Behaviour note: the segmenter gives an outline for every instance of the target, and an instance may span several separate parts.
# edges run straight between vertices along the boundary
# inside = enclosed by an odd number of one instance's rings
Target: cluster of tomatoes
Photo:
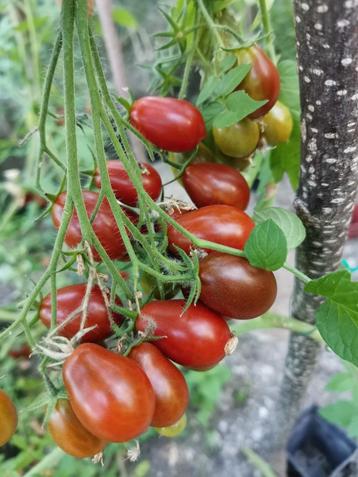
[[[182,428],[189,399],[188,388],[183,374],[175,364],[202,372],[214,366],[233,350],[236,340],[229,328],[228,319],[252,319],[266,312],[275,300],[277,289],[274,273],[251,266],[245,258],[205,249],[200,255],[200,295],[198,304],[187,306],[184,298],[188,292],[183,283],[183,298],[152,300],[143,305],[135,321],[134,330],[139,339],[122,354],[108,349],[105,340],[113,334],[113,324],[120,325],[127,319],[120,314],[108,309],[108,298],[102,289],[94,285],[87,297],[85,328],[90,328],[76,348],[65,361],[62,374],[68,400],[59,399],[49,419],[49,430],[55,442],[69,454],[80,458],[96,455],[110,442],[126,442],[140,435],[151,426],[161,429],[163,434]],[[193,161],[184,171],[183,184],[197,209],[168,212],[182,227],[198,238],[242,250],[254,226],[254,222],[244,211],[249,201],[249,187],[240,172],[227,164]],[[273,144],[283,139],[272,125],[282,119],[282,106],[278,104],[279,78],[276,68],[259,48],[255,46],[241,52],[252,61],[252,70],[239,88],[243,88],[255,99],[266,99],[267,103],[247,119],[232,127],[212,131],[217,145],[226,156],[245,157],[257,147],[261,131],[257,118],[263,122],[267,142]],[[166,151],[185,154],[195,149],[206,137],[205,123],[199,110],[189,102],[172,98],[146,97],[133,102],[130,114],[131,124],[152,144]],[[79,333],[83,326],[80,308],[86,294],[87,284],[76,284],[59,289],[57,293],[57,333],[70,339]],[[127,253],[108,202],[104,198],[91,224],[97,236],[111,260],[126,260]],[[118,160],[109,160],[108,170],[112,188],[118,200],[131,207],[125,212],[134,224],[139,220],[134,211],[138,200],[137,192],[123,166]],[[149,164],[140,164],[142,186],[155,202],[162,192],[162,181],[157,171]],[[167,227],[168,255],[178,257],[178,248],[190,254],[194,245],[173,226]],[[78,218],[74,212],[64,240],[70,248],[77,246],[83,241]],[[51,296],[47,295],[41,302],[39,314],[41,321],[49,328],[51,321]],[[53,223],[58,228],[61,223],[66,195],[65,191],[57,199],[52,210]],[[87,189],[82,193],[89,217],[95,210],[100,193]],[[240,134],[251,136],[255,128],[257,137],[248,150],[241,145]],[[101,187],[101,177],[97,171],[93,180],[97,187]],[[100,255],[93,249],[94,260],[100,261]]]

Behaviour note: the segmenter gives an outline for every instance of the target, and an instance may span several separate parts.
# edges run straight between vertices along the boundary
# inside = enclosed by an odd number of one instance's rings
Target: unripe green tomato
[[[260,132],[259,125],[255,122],[248,119],[244,119],[238,123],[226,128],[213,128],[213,135],[216,144],[223,154],[236,158],[245,158],[254,152],[259,142],[260,136]]]
[[[183,432],[186,427],[187,423],[187,418],[185,413],[176,423],[171,426],[166,427],[154,428],[157,432],[159,434],[166,437],[175,437],[179,435]]]
[[[273,108],[263,117],[264,137],[269,145],[274,146],[280,143],[283,143],[288,141],[291,135],[293,127],[293,121],[292,116],[289,109],[284,104],[279,101],[277,101]]]

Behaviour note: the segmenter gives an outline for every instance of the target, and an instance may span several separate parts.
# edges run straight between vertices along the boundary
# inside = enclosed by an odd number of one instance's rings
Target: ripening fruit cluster
[[[203,372],[216,365],[235,348],[236,340],[229,328],[229,319],[252,319],[265,313],[273,304],[277,290],[276,281],[272,272],[252,267],[245,258],[206,249],[199,262],[199,276],[201,283],[199,303],[187,307],[185,298],[189,292],[185,285],[179,291],[181,298],[170,296],[166,299],[150,300],[142,307],[135,321],[136,340],[127,350],[126,355],[107,349],[105,340],[112,335],[114,325],[120,326],[127,319],[119,313],[109,313],[107,292],[94,285],[87,297],[86,327],[91,329],[81,337],[81,342],[64,363],[62,375],[69,400],[59,400],[49,419],[49,430],[54,440],[65,452],[80,458],[96,455],[110,442],[125,442],[137,437],[153,425],[164,435],[173,435],[185,427],[185,413],[189,400],[189,392],[183,373],[176,365]],[[254,222],[245,211],[250,197],[249,187],[241,173],[230,165],[200,160],[191,163],[184,172],[183,185],[197,208],[193,210],[176,210],[167,212],[181,226],[199,239],[242,250],[254,227]],[[226,157],[241,158],[249,156],[258,146],[261,133],[259,122],[263,123],[263,132],[266,142],[273,145],[288,139],[292,128],[292,121],[289,111],[277,101],[279,93],[279,76],[275,67],[260,48],[255,46],[238,52],[238,62],[251,62],[253,68],[238,88],[243,89],[255,99],[266,99],[267,103],[248,118],[229,128],[217,129],[212,132],[217,146]],[[185,153],[194,150],[206,137],[205,123],[199,110],[187,101],[173,98],[145,97],[134,102],[130,112],[130,122],[152,145],[170,152]],[[86,283],[62,287],[57,293],[57,317],[58,333],[70,339],[81,330],[82,314],[79,310],[86,294]],[[93,221],[93,228],[103,248],[112,260],[128,260],[127,252],[106,197],[102,202]],[[134,208],[138,201],[137,192],[123,166],[118,160],[109,160],[107,164],[112,189],[120,202]],[[151,164],[140,164],[142,187],[155,202],[163,191],[161,177]],[[170,224],[167,229],[168,256],[178,256],[178,248],[189,254],[194,244]],[[77,247],[83,241],[78,216],[74,212],[64,240],[69,247]],[[66,196],[64,191],[57,199],[52,210],[53,224],[58,228],[61,224]],[[84,190],[83,195],[88,217],[94,212],[100,194],[95,190]],[[49,328],[51,321],[51,295],[41,301],[39,312],[40,320]],[[125,212],[132,223],[138,224],[135,208]],[[0,438],[5,442],[15,429],[11,425]],[[101,175],[95,170],[94,186],[101,188]],[[93,249],[94,260],[100,262],[101,256]]]

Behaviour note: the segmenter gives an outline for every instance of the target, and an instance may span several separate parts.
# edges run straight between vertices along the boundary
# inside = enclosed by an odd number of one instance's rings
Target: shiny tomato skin
[[[11,438],[16,431],[17,423],[17,412],[15,406],[10,398],[4,391],[0,390],[0,443],[0,447],[6,444]]]
[[[90,292],[87,310],[87,318],[84,328],[95,326],[97,327],[87,333],[82,337],[81,342],[100,342],[110,336],[112,332],[108,311],[101,291],[98,286],[94,286]],[[76,284],[57,289],[57,326],[64,322],[68,316],[81,306],[86,292],[86,284]],[[70,339],[77,334],[80,329],[82,314],[80,311],[70,322],[58,331],[59,335],[64,336]],[[51,294],[48,294],[41,302],[39,315],[41,320],[46,327],[50,329],[51,323]],[[123,319],[120,314],[112,313],[113,320],[119,325]]]
[[[279,101],[278,100],[273,107],[262,119],[264,132],[264,136],[266,141],[269,145],[274,146],[288,141],[291,135],[293,127],[293,121],[292,116],[289,109],[284,104]]]
[[[122,259],[127,255],[125,247],[109,204],[105,197],[93,222],[93,229],[105,250],[111,259]],[[82,235],[78,218],[77,213],[74,212],[65,237],[66,244],[70,247],[75,247],[79,245],[82,239]],[[66,197],[66,192],[62,192],[58,197],[52,209],[52,221],[57,230],[60,226]],[[86,208],[89,218],[95,209],[96,204],[98,200],[99,194],[95,192],[83,191],[83,195]],[[100,257],[96,250],[93,250],[94,259],[100,262]],[[126,212],[129,217],[134,221],[134,216]]]
[[[74,412],[81,423],[90,433],[106,441],[113,442],[125,442],[134,438],[145,432],[151,423],[153,417],[155,405],[155,395],[149,380],[138,364],[131,359],[117,354],[93,343],[84,343],[77,347],[73,353],[66,359],[63,369],[64,384],[69,396],[70,403]]]
[[[215,143],[223,154],[232,158],[241,159],[248,157],[255,151],[259,143],[260,137],[260,129],[257,123],[248,119],[243,119],[242,121],[226,128],[213,128],[213,135]]]
[[[190,165],[185,170],[183,178],[184,185],[187,192],[191,199],[197,207],[202,207],[210,205],[221,204],[235,206],[242,210],[246,208],[248,204],[250,195],[250,189],[245,179],[240,172],[229,166],[223,164],[209,163],[199,163]]]
[[[137,331],[145,331],[149,326],[155,328],[152,330],[153,335],[163,338],[153,341],[154,345],[160,349],[165,356],[177,363],[186,367],[198,370],[204,370],[212,368],[224,358],[226,353],[225,347],[231,338],[230,330],[224,319],[218,314],[201,304],[192,305],[183,313],[185,305],[185,300],[178,299],[174,300],[153,301],[144,305],[136,322]]]
[[[277,286],[275,277],[272,272],[256,268],[250,265],[245,258],[215,252],[208,255],[200,261],[200,268],[201,290],[200,300],[211,309],[221,313],[223,316],[238,319],[249,319],[257,317],[266,312],[272,305],[276,297],[277,291]]]
[[[185,100],[167,97],[149,97],[151,96],[138,99],[133,103],[130,114],[130,122],[145,138],[159,148],[167,151],[176,152],[187,152],[193,150],[206,136],[205,123],[200,111],[193,105],[189,102]]]
[[[236,207],[220,204],[207,206],[187,213],[179,217],[176,217],[176,221],[187,230],[199,238],[217,243],[238,249],[243,249],[246,242],[254,226],[252,219],[244,212]],[[170,225],[168,228],[168,237],[170,248],[175,253],[175,246],[182,248],[185,252],[189,253],[191,248],[191,242]]]
[[[93,435],[86,429],[82,425],[74,413],[68,400],[64,399],[59,399],[55,407],[50,416],[48,423],[48,429],[51,436],[55,443],[66,453],[72,456],[80,459],[94,456],[103,450],[106,444],[104,441]]]
[[[122,163],[118,160],[109,160],[107,164],[108,171],[112,188],[118,200],[130,206],[136,206],[138,199],[137,192],[126,171]],[[161,177],[155,168],[148,163],[142,163],[140,166],[142,171],[141,178],[142,184],[145,190],[153,200],[157,200],[161,193],[162,185]],[[97,170],[94,178],[95,184],[99,189],[101,186],[101,179],[99,171]]]
[[[267,100],[267,103],[250,115],[250,119],[255,119],[267,114],[277,101],[280,93],[280,78],[279,73],[275,65],[262,49],[255,44],[253,47],[237,50],[236,55],[238,59],[238,64],[251,64],[252,68],[246,77],[240,84],[237,89],[244,90],[255,100]]]
[[[131,350],[129,357],[136,361],[143,370],[149,379],[153,388],[156,398],[156,402],[154,414],[151,425],[157,427],[166,427],[175,424],[184,414],[188,404],[189,398],[189,390],[183,375],[161,352],[157,347],[150,343],[144,342]]]

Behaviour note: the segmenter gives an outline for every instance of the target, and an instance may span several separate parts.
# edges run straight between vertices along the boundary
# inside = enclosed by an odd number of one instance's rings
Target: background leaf
[[[287,257],[287,242],[284,234],[278,225],[271,219],[269,219],[255,227],[251,233],[244,249],[245,254],[251,265],[256,267],[274,271],[282,267]]]
[[[316,313],[316,319],[317,327],[322,337],[334,352],[344,359],[358,366],[358,282],[352,282],[350,273],[344,270],[335,272],[313,281],[306,284],[305,291],[326,297],[326,301],[320,306]]]
[[[288,249],[295,249],[305,239],[306,233],[304,226],[302,222],[297,215],[285,209],[274,207],[266,208],[259,211],[255,211],[254,220],[258,225],[268,219],[272,219],[280,228],[285,235]]]

